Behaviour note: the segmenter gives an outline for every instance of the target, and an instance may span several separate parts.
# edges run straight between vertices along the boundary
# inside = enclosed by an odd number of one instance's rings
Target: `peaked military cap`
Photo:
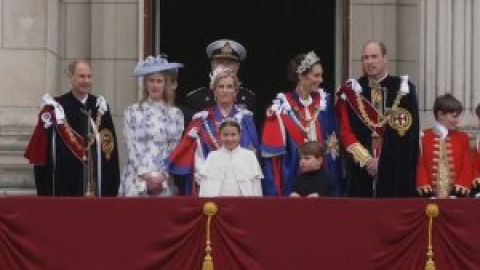
[[[210,59],[221,58],[225,58],[234,60],[239,61],[243,61],[246,57],[246,50],[244,46],[239,43],[235,41],[226,39],[221,39],[223,40],[218,40],[211,43],[207,46],[206,51],[207,55]]]

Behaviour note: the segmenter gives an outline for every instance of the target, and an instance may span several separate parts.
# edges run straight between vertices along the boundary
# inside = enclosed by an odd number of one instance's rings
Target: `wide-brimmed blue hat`
[[[133,76],[138,77],[144,76],[152,73],[165,71],[170,70],[176,70],[183,67],[184,65],[180,63],[168,62],[165,56],[160,55],[156,57],[149,56],[144,60],[140,60],[134,70]]]

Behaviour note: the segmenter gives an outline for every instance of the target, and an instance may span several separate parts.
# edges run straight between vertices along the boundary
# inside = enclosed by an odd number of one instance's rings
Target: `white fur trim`
[[[400,91],[403,95],[405,95],[409,93],[408,76],[409,75],[403,75],[405,76],[401,76],[401,80]]]
[[[102,115],[108,111],[108,106],[106,101],[104,97],[100,95],[100,96],[97,97],[96,105],[100,114],[102,114]]]
[[[358,94],[360,94],[363,90],[361,86],[356,79],[350,79],[346,82],[351,85],[352,90],[353,90]]]
[[[51,95],[47,93],[42,98],[44,105],[49,105],[53,107],[54,109],[55,117],[58,124],[63,124],[63,123],[65,119],[65,113],[63,108]]]
[[[198,112],[193,115],[192,119],[201,119],[205,120],[208,116],[209,112],[208,114],[208,111],[204,111],[206,110]]]

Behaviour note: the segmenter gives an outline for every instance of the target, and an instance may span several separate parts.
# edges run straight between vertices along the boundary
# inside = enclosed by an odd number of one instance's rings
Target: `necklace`
[[[311,126],[312,122],[317,118],[320,111],[320,106],[317,104],[314,105],[315,110],[311,116],[307,118],[307,114],[305,112],[305,118],[300,111],[300,109],[296,106],[293,107],[293,111],[290,111],[289,115],[291,116],[295,123],[304,133],[307,137],[310,133],[312,127]],[[306,124],[305,127],[302,123],[302,119]],[[307,109],[308,111],[308,107],[304,107]]]
[[[365,109],[361,95],[357,93],[356,96],[359,109],[362,117],[365,122],[370,126],[375,128],[379,128],[384,126],[390,119],[390,114],[398,109],[401,99],[403,96],[400,90],[398,90],[397,93],[396,97],[392,105],[392,108],[383,115],[379,115],[379,119],[378,122],[375,122],[369,118],[368,114],[366,113]]]

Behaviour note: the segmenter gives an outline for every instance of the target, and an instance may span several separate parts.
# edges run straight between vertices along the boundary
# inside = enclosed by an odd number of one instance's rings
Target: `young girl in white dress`
[[[219,126],[220,139],[222,146],[209,154],[203,167],[200,172],[199,183],[199,197],[206,197],[229,196],[262,196],[261,179],[264,177],[255,153],[251,150],[240,147],[240,139],[241,127],[235,118],[226,118]]]

